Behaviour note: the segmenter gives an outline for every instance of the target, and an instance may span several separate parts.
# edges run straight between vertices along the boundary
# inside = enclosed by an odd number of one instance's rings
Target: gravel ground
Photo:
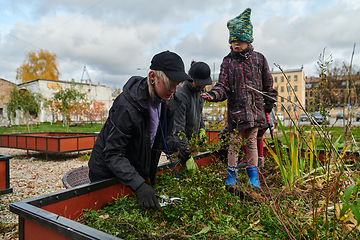
[[[17,202],[25,199],[43,195],[65,189],[62,180],[63,175],[68,171],[75,168],[87,165],[87,161],[86,154],[91,152],[84,151],[79,153],[53,154],[48,154],[46,159],[46,154],[33,151],[29,151],[28,156],[26,150],[22,150],[9,148],[0,148],[0,154],[11,155],[13,158],[9,160],[10,164],[10,187],[13,188],[13,193],[0,196],[0,229],[2,233],[1,225],[13,225],[14,227],[4,235],[0,235],[4,239],[18,239],[16,234],[17,230],[18,216],[10,212],[9,207],[11,203]],[[160,163],[166,162],[166,156],[161,156]]]
[[[25,199],[43,195],[65,189],[62,182],[62,176],[71,169],[87,165],[87,161],[85,157],[86,152],[59,154],[48,154],[48,159],[46,162],[46,155],[42,153],[30,151],[28,157],[26,150],[13,149],[7,148],[0,148],[0,154],[11,155],[13,158],[9,160],[10,170],[10,186],[13,190],[13,193],[0,196],[0,222],[4,224],[18,224],[18,216],[10,212],[9,207],[11,203],[17,202]],[[15,227],[4,236],[0,236],[4,239],[17,239],[17,237],[9,238],[17,231],[17,227]]]

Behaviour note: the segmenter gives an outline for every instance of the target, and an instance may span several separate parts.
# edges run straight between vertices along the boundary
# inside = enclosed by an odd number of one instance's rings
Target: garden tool
[[[256,166],[252,166],[254,167],[248,167],[246,168],[247,172],[249,178],[250,186],[256,188],[260,188],[260,185],[258,175],[258,170]]]
[[[178,205],[182,204],[182,199],[177,197],[171,198],[166,197],[168,196],[162,195],[161,196],[157,194],[154,195],[160,199],[160,206],[163,207],[171,205]]]
[[[270,132],[272,140],[273,140],[273,134],[270,121],[269,113],[266,113],[266,118]]]

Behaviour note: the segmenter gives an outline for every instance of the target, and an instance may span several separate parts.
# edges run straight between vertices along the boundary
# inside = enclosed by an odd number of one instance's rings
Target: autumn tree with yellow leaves
[[[57,65],[57,60],[56,62],[57,55],[46,50],[41,50],[37,51],[39,52],[32,51],[26,54],[26,59],[16,71],[16,79],[19,80],[19,78],[22,82],[26,82],[37,79],[58,80],[60,74]]]

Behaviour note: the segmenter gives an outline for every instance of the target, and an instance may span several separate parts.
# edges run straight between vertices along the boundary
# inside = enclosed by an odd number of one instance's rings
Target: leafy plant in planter
[[[220,140],[221,141],[216,141],[213,139],[208,139],[207,135],[204,139],[200,139],[197,133],[193,132],[191,139],[186,138],[185,134],[183,133],[179,133],[179,138],[186,141],[188,143],[189,149],[193,154],[197,154],[197,153],[209,151],[212,153],[217,152],[223,149],[227,149],[229,145],[233,145],[236,146],[234,150],[236,154],[238,154],[240,158],[244,153],[242,151],[242,146],[246,145],[246,140],[245,140],[241,138],[239,139],[231,137],[231,135],[227,132],[221,135]],[[234,133],[236,134],[240,133],[236,130],[234,130]]]
[[[273,217],[266,206],[241,201],[238,197],[233,195],[225,190],[223,179],[225,166],[221,163],[217,162],[208,167],[201,168],[199,174],[192,176],[185,169],[179,172],[181,177],[177,179],[173,177],[172,171],[168,170],[158,177],[155,187],[159,195],[163,194],[170,197],[179,197],[183,200],[181,205],[171,205],[163,208],[162,213],[155,210],[142,211],[138,208],[135,196],[126,196],[117,198],[110,204],[99,211],[87,210],[83,215],[82,222],[94,228],[99,229],[112,235],[129,239],[186,239],[191,238],[214,239],[251,239],[258,238],[265,239],[284,238],[286,233],[282,232],[280,223],[273,222]],[[262,224],[269,225],[266,229]]]
[[[224,180],[226,175],[224,164],[219,161],[208,167],[200,168],[199,174],[191,175],[185,170],[179,171],[180,178],[174,178],[171,170],[167,170],[158,177],[155,188],[160,195],[164,194],[169,197],[182,197],[182,204],[164,207],[162,213],[155,210],[142,211],[138,208],[135,196],[125,196],[117,198],[99,211],[86,210],[81,221],[90,226],[116,236],[128,239],[233,239],[325,239],[331,232],[333,239],[337,239],[348,234],[346,239],[354,239],[358,231],[342,231],[343,226],[350,226],[350,222],[346,224],[336,221],[335,214],[330,214],[329,218],[334,224],[328,229],[324,227],[327,223],[324,213],[326,206],[323,199],[319,199],[314,203],[311,193],[311,189],[299,191],[299,188],[285,189],[280,186],[270,187],[280,182],[271,162],[266,162],[265,166],[267,173],[261,196],[265,198],[260,201],[255,200],[245,201],[224,190]],[[353,205],[358,202],[351,191],[348,204]],[[316,219],[314,224],[311,212],[314,208],[313,204],[317,204]],[[335,213],[339,215],[341,208]],[[345,218],[350,212],[346,211]],[[348,197],[350,189],[346,194]],[[317,228],[312,227],[316,224]]]

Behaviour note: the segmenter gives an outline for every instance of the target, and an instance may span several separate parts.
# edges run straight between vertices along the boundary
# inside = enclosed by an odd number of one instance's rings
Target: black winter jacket
[[[187,80],[182,86],[178,86],[176,95],[181,101],[181,106],[177,109],[175,113],[173,134],[178,144],[177,149],[189,148],[187,142],[183,139],[179,138],[179,133],[185,134],[187,139],[191,139],[193,133],[199,134],[199,128],[205,128],[202,114],[203,110],[204,100],[200,95],[202,93],[207,91],[204,89],[200,92],[195,91]]]
[[[100,132],[95,144],[88,164],[92,172],[106,178],[116,177],[120,182],[134,191],[145,181],[149,179],[153,183],[155,179],[158,164],[161,153],[164,149],[164,142],[161,131],[160,124],[152,150],[150,142],[150,118],[148,106],[149,92],[147,82],[147,78],[137,77],[131,77],[125,85],[123,91],[115,100],[109,112],[108,118]],[[160,118],[161,126],[164,134],[171,136],[174,110],[180,105],[181,102],[174,95],[170,101],[162,103],[162,110]],[[169,137],[169,149],[172,145],[173,138]],[[164,130],[166,126],[167,131]]]

